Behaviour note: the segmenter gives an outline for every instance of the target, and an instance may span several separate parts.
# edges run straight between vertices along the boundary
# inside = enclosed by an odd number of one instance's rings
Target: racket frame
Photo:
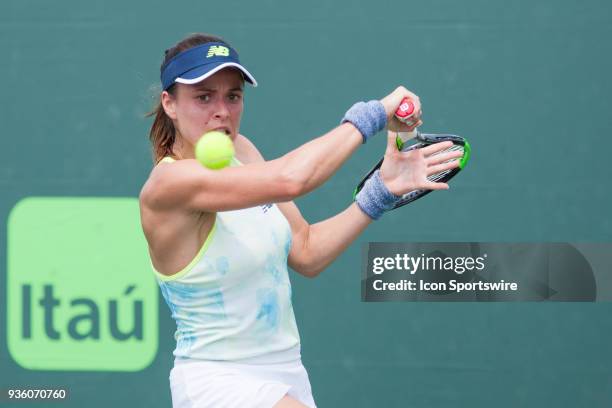
[[[415,131],[398,133],[396,140],[396,144],[399,150],[404,152],[428,146],[437,143],[447,141],[452,141],[454,146],[462,146],[463,150],[463,154],[460,160],[458,167],[441,173],[441,177],[435,179],[436,182],[446,182],[455,176],[459,171],[463,169],[469,160],[471,153],[471,148],[467,140],[460,136],[449,134],[424,134],[415,129]],[[424,196],[433,191],[428,189],[417,189],[404,194],[401,199],[396,202],[392,209],[396,209]],[[365,183],[376,170],[380,168],[384,160],[384,156],[362,179],[353,192],[353,199],[354,199]],[[411,139],[415,140],[416,144],[406,144]]]

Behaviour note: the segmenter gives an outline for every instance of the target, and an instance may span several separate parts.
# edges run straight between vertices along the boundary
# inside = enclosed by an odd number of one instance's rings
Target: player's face
[[[227,68],[196,84],[190,85],[177,83],[174,97],[170,96],[166,111],[174,122],[179,133],[189,144],[194,145],[204,133],[213,130],[223,131],[234,141],[239,131],[240,121],[243,108],[243,93],[244,81],[240,72],[232,68]]]

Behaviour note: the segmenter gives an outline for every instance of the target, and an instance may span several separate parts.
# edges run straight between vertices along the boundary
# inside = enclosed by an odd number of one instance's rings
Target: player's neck
[[[177,134],[175,142],[172,148],[173,155],[179,159],[195,159],[195,150],[193,145],[188,142],[178,134]]]

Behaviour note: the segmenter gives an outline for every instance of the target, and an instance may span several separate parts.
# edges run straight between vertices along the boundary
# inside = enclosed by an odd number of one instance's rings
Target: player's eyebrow
[[[201,92],[214,92],[218,91],[217,89],[204,86],[200,86],[195,88],[195,90]],[[231,88],[230,91],[243,91],[243,87],[242,86],[238,86],[238,87]]]

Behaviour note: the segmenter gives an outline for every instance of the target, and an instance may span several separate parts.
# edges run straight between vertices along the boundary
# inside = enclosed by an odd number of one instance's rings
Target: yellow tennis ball
[[[195,148],[195,155],[197,160],[204,166],[211,169],[220,169],[229,165],[234,155],[234,147],[232,141],[226,134],[219,131],[212,131],[204,134],[197,142]]]

